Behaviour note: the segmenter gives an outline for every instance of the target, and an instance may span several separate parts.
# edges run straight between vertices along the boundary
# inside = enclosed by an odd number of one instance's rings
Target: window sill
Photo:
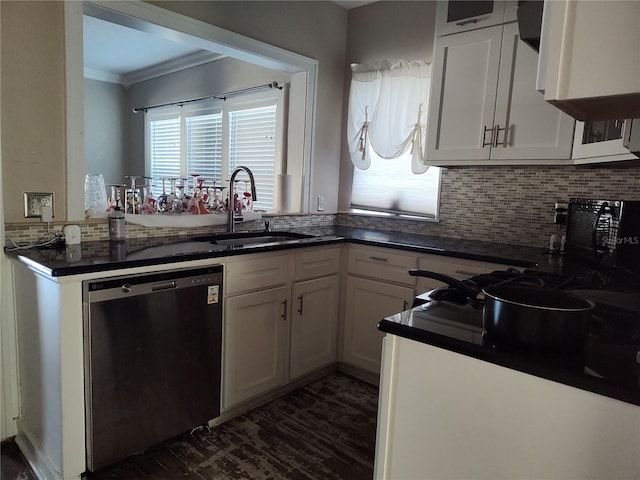
[[[368,217],[372,218],[387,219],[409,220],[414,221],[430,223],[439,223],[439,217],[430,217],[417,215],[386,212],[369,211],[357,209],[352,209],[344,213],[345,213],[351,216]]]

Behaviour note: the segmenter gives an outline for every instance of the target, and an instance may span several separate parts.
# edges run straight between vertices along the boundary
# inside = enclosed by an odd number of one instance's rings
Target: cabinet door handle
[[[298,296],[299,304],[298,312],[301,316],[303,313],[303,295],[299,295],[301,296]]]
[[[281,317],[285,322],[287,319],[287,306],[288,302],[286,299],[282,302],[283,308],[283,313],[281,316]]]
[[[370,260],[379,261],[385,262],[389,260],[386,257],[370,256],[369,257]]]
[[[484,127],[483,125],[483,130],[481,139],[482,147],[488,146],[492,146],[494,142],[495,132],[495,127],[489,128],[485,125]],[[491,132],[491,136],[489,142],[486,141],[486,133],[490,131]]]
[[[480,274],[478,272],[474,272],[462,270],[455,270],[455,273],[460,275],[464,275],[468,277],[476,276]]]
[[[471,18],[473,19],[469,19],[457,22],[456,23],[457,26],[464,26],[469,24],[478,23],[478,21],[484,19],[482,18]]]
[[[501,129],[499,125],[496,125],[495,130],[496,128],[495,132],[493,144],[494,147],[498,147],[500,145],[505,147],[507,146],[508,128],[506,127]],[[500,131],[504,132],[504,137],[502,142],[498,141]]]

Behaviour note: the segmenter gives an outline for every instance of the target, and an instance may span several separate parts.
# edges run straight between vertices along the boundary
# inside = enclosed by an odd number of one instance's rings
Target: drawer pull
[[[298,312],[301,316],[303,313],[303,295],[299,295],[301,296],[298,296],[299,304]]]
[[[386,262],[389,260],[385,257],[371,256],[369,256],[369,259],[375,261],[379,261]]]
[[[500,126],[496,124],[496,133],[495,133],[493,146],[497,148],[498,146],[502,146],[506,147],[508,146],[507,141],[507,136],[508,130],[505,126],[505,128],[500,128]],[[498,138],[501,131],[504,132],[504,137],[502,142],[499,142]]]
[[[462,270],[455,270],[455,273],[460,275],[464,275],[468,277],[480,275],[479,274],[478,272],[474,272]]]
[[[465,26],[465,25],[478,23],[479,20],[483,20],[485,18],[471,18],[473,19],[469,19],[457,22],[456,23],[457,26]]]
[[[482,149],[486,146],[491,146],[494,144],[495,138],[495,127],[489,128],[485,125],[484,125],[481,139]],[[491,137],[488,143],[486,140],[486,136],[487,132],[491,132]]]

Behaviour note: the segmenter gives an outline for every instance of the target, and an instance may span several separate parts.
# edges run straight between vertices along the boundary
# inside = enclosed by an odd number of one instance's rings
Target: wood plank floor
[[[370,480],[373,475],[377,403],[377,388],[337,372],[208,431],[201,431],[175,438],[140,455],[134,456],[101,471],[89,474],[87,480],[175,479],[180,478],[206,480],[266,479],[303,480],[327,479],[336,480]],[[5,474],[5,444],[2,446],[2,479],[28,480],[32,477]]]

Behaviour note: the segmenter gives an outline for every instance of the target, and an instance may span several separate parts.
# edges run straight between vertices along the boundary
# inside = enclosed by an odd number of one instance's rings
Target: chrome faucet
[[[250,180],[252,201],[253,203],[257,199],[255,182],[253,174],[249,168],[244,166],[240,166],[235,168],[231,175],[229,182],[229,198],[228,207],[227,230],[230,233],[235,232],[235,220],[234,215],[235,205],[233,188],[235,177],[239,172],[244,171],[248,174]]]

